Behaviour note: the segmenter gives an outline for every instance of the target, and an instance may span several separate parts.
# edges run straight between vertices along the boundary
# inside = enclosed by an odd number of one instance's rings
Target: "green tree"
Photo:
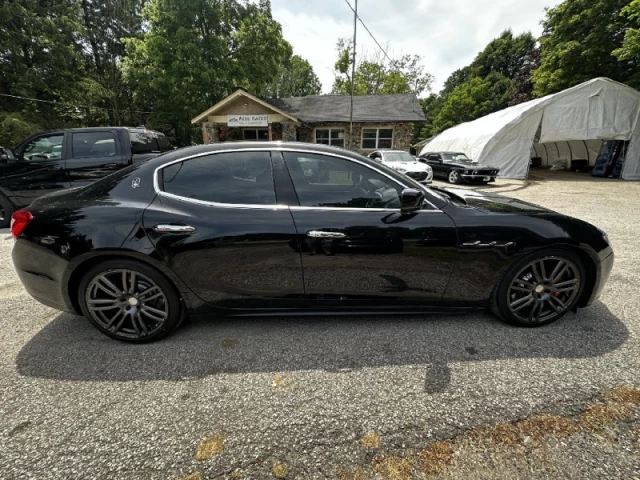
[[[388,60],[380,53],[372,57],[366,57],[358,62],[356,66],[354,85],[354,95],[363,95],[413,93],[417,95],[430,90],[433,80],[433,76],[425,70],[421,64],[422,58],[417,55],[405,55],[395,59]],[[351,78],[353,59],[353,52],[352,45],[346,39],[340,39],[337,44],[338,58],[334,68],[335,79],[332,92],[338,94],[351,94]]]
[[[506,107],[510,98],[511,80],[498,72],[492,72],[484,78],[478,77],[472,78],[458,87],[447,97],[433,122],[436,133],[452,127],[459,124],[473,120]]]
[[[274,83],[283,62],[291,54],[290,45],[283,39],[280,24],[272,18],[270,1],[266,0],[255,3],[244,0],[149,0],[143,10],[143,18],[149,29],[139,38],[129,38],[125,40],[127,56],[124,60],[125,78],[134,86],[136,103],[153,107],[154,113],[149,116],[150,125],[170,130],[178,145],[190,144],[194,133],[189,119],[221,99],[238,86],[254,92],[261,92]]]
[[[521,68],[526,59],[535,47],[536,41],[530,31],[514,37],[512,30],[505,30],[500,36],[490,42],[476,57],[470,67],[472,71],[473,76],[486,77],[492,72],[496,72],[508,78],[514,78]]]
[[[25,133],[31,130],[79,124],[87,112],[59,103],[84,104],[91,101],[91,90],[83,80],[84,64],[77,33],[81,30],[79,3],[71,0],[16,0],[0,2],[0,93],[36,99],[40,101],[27,101],[15,98],[0,97],[0,108],[4,113],[3,124],[20,125],[18,131]]]
[[[456,125],[505,108],[511,104],[520,103],[532,98],[531,70],[536,66],[537,52],[536,41],[530,32],[515,36],[509,29],[490,42],[474,59],[472,63],[453,72],[445,82],[440,94],[430,96],[420,102],[428,122],[423,126],[414,128],[414,140],[418,141],[435,135],[446,129]]]
[[[560,91],[595,77],[605,76],[621,82],[635,83],[639,66],[638,62],[623,56],[621,61],[611,53],[621,51],[629,25],[629,17],[621,14],[630,2],[626,0],[566,0],[561,4],[547,11],[541,43],[541,65],[533,74],[536,94],[540,96]],[[629,38],[633,38],[633,32]]]
[[[95,105],[104,109],[102,121],[111,125],[131,125],[140,123],[143,119],[130,110],[135,110],[132,93],[123,76],[121,66],[125,53],[124,38],[142,37],[142,8],[143,0],[117,0],[113,1],[89,0],[80,0],[82,30],[78,33],[81,35],[87,74],[85,82],[93,88]]]
[[[314,95],[320,94],[322,86],[319,79],[308,61],[296,55],[294,55],[284,60],[280,67],[273,84],[268,86],[262,93],[263,97],[277,98]]]
[[[629,23],[629,27],[625,34],[622,46],[614,51],[613,54],[621,61],[629,61],[637,65],[637,62],[640,57],[640,0],[633,0],[622,10],[621,15],[626,18]]]

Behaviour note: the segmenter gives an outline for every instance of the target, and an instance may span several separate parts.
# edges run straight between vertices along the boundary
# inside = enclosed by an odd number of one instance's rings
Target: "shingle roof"
[[[392,95],[366,95],[354,97],[354,122],[422,122],[426,121],[424,114],[415,94],[396,94]],[[320,95],[314,96],[265,99],[266,102],[306,123],[333,122],[350,122],[350,95]]]

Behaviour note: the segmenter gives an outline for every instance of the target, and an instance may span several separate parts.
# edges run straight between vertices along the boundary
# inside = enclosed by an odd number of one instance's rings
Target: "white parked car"
[[[431,184],[433,179],[433,171],[431,166],[418,162],[416,158],[405,151],[391,150],[382,150],[372,152],[369,157],[399,172],[404,174],[421,183],[426,184]]]

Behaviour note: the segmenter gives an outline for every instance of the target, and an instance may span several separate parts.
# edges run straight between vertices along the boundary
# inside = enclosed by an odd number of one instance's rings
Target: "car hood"
[[[407,172],[419,172],[428,171],[430,167],[424,164],[417,162],[405,162],[407,163],[399,162],[382,162],[387,166],[392,168],[396,170],[401,169]]]
[[[450,192],[455,196],[463,198],[468,206],[490,213],[517,214],[534,214],[549,213],[553,211],[543,207],[517,199],[497,194],[473,190],[457,188],[444,187],[438,189]]]

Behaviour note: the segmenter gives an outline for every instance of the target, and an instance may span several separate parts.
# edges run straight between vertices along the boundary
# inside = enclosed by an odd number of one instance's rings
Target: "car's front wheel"
[[[447,178],[449,183],[453,184],[457,184],[461,182],[461,177],[458,171],[456,170],[451,170],[448,174]]]
[[[530,327],[546,325],[561,318],[575,306],[583,292],[586,276],[584,267],[579,257],[569,250],[559,249],[551,249],[535,253],[518,262],[506,272],[494,290],[490,304],[491,310],[500,318],[515,325]]]
[[[118,340],[134,343],[144,343],[157,340],[169,334],[179,326],[182,315],[180,298],[171,282],[154,269],[140,262],[128,260],[115,260],[101,263],[89,269],[80,282],[78,296],[83,314],[101,333]]]

